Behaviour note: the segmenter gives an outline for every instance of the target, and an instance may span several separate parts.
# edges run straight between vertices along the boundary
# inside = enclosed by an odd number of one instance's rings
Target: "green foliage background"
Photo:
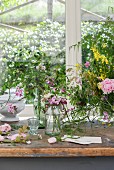
[[[2,69],[1,92],[2,95],[7,88],[14,87],[20,83],[18,82],[22,82],[25,89],[25,94],[29,101],[34,97],[33,91],[35,87],[41,86],[43,90],[45,87],[45,81],[48,76],[55,75],[60,82],[59,86],[66,83],[65,78],[65,26],[57,22],[52,22],[48,20],[38,24],[36,28],[28,33],[22,33],[6,30],[1,29],[0,34],[1,47],[3,54],[2,65]],[[89,59],[93,56],[91,49],[94,46],[96,46],[100,52],[109,58],[114,58],[114,22],[108,20],[105,22],[98,23],[90,22],[82,22],[81,29],[82,27],[82,42],[81,40],[82,48],[82,52],[83,62]],[[36,70],[36,67],[40,64],[46,65],[46,72],[44,73]],[[37,76],[40,75],[40,78]]]

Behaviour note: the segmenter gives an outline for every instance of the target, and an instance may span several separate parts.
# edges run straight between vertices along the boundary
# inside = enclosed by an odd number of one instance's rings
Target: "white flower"
[[[22,87],[22,83],[21,82],[16,86],[21,87]]]
[[[37,67],[36,65],[36,69],[39,70],[40,70],[40,69],[45,71],[46,67],[40,63]]]
[[[41,69],[44,70],[46,69],[46,67],[42,65]]]
[[[40,67],[38,66],[40,65],[36,66],[36,68],[38,71]]]

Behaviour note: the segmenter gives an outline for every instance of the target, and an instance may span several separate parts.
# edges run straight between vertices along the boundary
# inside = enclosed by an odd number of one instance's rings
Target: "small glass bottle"
[[[41,100],[40,91],[39,93],[38,89],[36,89],[35,92],[34,104],[33,105],[34,109],[34,113],[37,118],[38,118],[39,122],[39,128],[44,128],[45,124],[44,122],[45,118],[43,117],[45,117],[43,111],[42,112]]]

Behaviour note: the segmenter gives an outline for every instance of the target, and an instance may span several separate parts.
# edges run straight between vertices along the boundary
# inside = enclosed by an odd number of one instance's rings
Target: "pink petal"
[[[54,137],[52,137],[48,139],[48,143],[52,144],[57,142],[57,139]]]
[[[4,139],[4,137],[0,135],[0,141],[1,143]]]

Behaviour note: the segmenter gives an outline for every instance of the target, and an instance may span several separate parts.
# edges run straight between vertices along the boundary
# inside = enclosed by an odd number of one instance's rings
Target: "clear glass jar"
[[[45,114],[45,133],[50,136],[55,136],[60,134],[61,126],[61,122],[60,111],[59,106],[49,106],[49,107],[46,113]]]

